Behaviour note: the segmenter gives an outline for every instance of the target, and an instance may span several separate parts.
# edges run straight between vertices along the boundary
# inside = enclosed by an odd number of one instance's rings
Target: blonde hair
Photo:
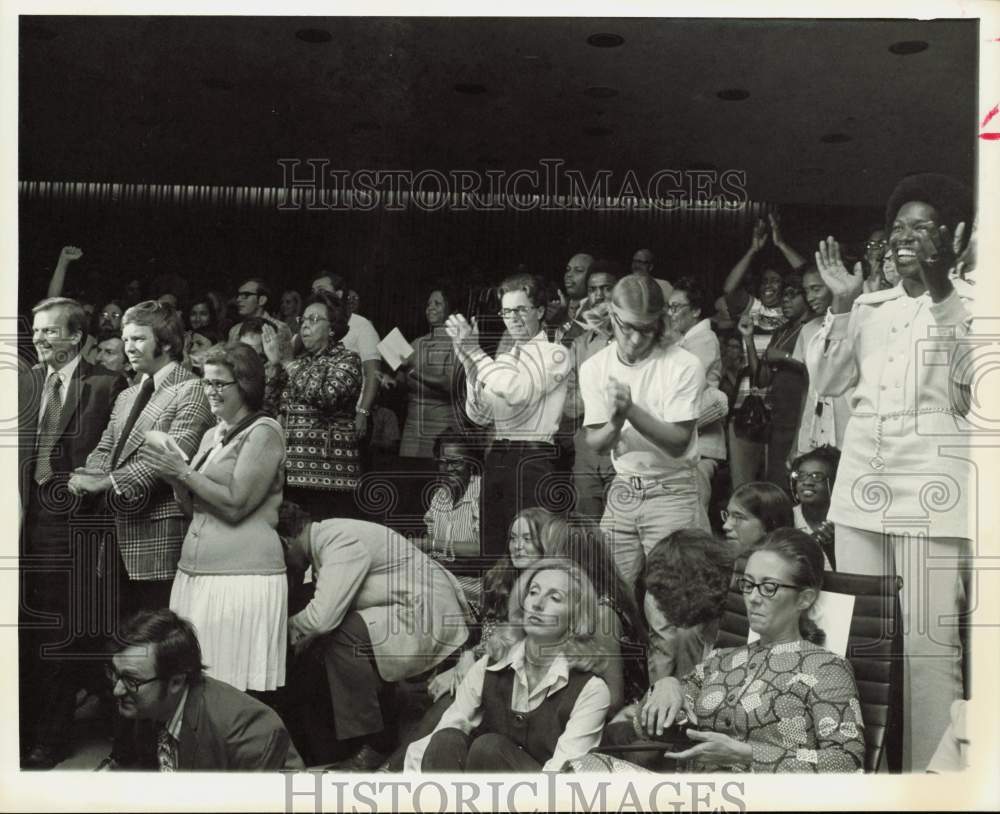
[[[629,274],[616,283],[611,295],[612,311],[617,308],[648,316],[652,320],[659,321],[659,330],[655,345],[667,348],[680,338],[674,328],[667,309],[662,290],[656,280],[648,275]]]
[[[566,573],[570,578],[569,601],[569,629],[567,637],[560,643],[560,654],[564,656],[572,669],[587,672],[600,673],[606,665],[607,654],[601,652],[596,641],[597,621],[597,595],[592,583],[580,566],[567,557],[543,557],[522,572],[510,594],[508,608],[508,619],[485,644],[491,663],[502,659],[512,648],[526,637],[523,625],[525,613],[524,602],[535,576],[542,571],[554,570]]]

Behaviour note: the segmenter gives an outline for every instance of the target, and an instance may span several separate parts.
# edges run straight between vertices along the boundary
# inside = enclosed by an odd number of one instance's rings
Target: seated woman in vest
[[[823,586],[823,551],[808,534],[786,527],[772,533],[753,551],[737,584],[744,597],[751,630],[760,638],[743,646],[716,650],[682,681],[669,677],[657,683],[662,691],[671,694],[667,726],[683,706],[691,728],[687,736],[697,744],[688,749],[666,753],[666,757],[691,762],[694,769],[765,772],[862,772],[865,749],[862,715],[851,664],[823,647],[825,636],[808,615]]]
[[[405,767],[409,771],[466,772],[512,771],[516,772],[557,771],[570,759],[581,757],[599,744],[611,697],[606,683],[594,673],[603,667],[594,639],[598,601],[593,586],[580,567],[564,559],[546,558],[535,563],[522,574],[511,594],[507,624],[488,641],[488,653],[473,666],[459,688],[454,702],[431,735],[409,746]]]

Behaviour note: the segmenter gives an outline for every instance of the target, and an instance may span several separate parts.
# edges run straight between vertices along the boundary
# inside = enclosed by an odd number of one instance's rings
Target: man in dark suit
[[[132,724],[127,746],[100,765],[99,769],[134,768],[164,771],[189,770],[220,771],[271,771],[304,767],[282,721],[271,708],[227,684],[203,675],[200,646],[192,625],[168,609],[141,612],[128,620],[119,632],[119,648],[107,668],[120,715]]]
[[[94,648],[94,639],[83,634],[97,632],[101,624],[91,562],[95,542],[109,532],[110,518],[102,507],[66,492],[70,474],[85,461],[107,423],[115,400],[127,384],[121,375],[90,364],[80,356],[87,318],[83,308],[77,301],[55,296],[34,306],[32,338],[39,362],[19,375],[19,490],[22,513],[21,538],[21,701],[22,745],[29,747],[23,762],[25,768],[51,768],[66,755],[77,690],[85,684],[86,659],[66,657]]]
[[[171,588],[187,524],[168,484],[153,473],[143,454],[144,435],[152,429],[168,434],[186,455],[193,456],[206,429],[214,423],[200,380],[179,364],[183,346],[183,324],[173,306],[149,300],[127,309],[122,321],[126,355],[141,381],[124,391],[115,403],[109,422],[83,468],[74,473],[68,488],[79,494],[107,494],[115,519],[119,573],[119,618],[125,618],[139,610],[168,607]]]

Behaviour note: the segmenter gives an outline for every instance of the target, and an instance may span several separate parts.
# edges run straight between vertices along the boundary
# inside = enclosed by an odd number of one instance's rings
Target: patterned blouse
[[[360,357],[337,342],[318,353],[295,358],[287,367],[287,377],[281,394],[280,409],[286,435],[286,485],[329,491],[353,491],[360,473],[358,442],[355,427],[355,410],[361,388],[362,377]]]
[[[723,733],[752,746],[753,763],[731,767],[735,771],[772,772],[863,772],[865,748],[861,710],[852,669],[846,660],[812,643],[800,640],[764,646],[759,641],[735,648],[715,650],[685,678],[684,690],[698,718],[698,728]]]

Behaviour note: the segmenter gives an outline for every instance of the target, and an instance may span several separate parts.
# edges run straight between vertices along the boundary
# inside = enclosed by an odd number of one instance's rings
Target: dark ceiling
[[[913,171],[942,170],[973,182],[975,170],[978,28],[977,21],[818,21],[800,20],[151,17],[21,17],[20,46],[20,179],[281,186],[280,158],[325,158],[341,169],[538,169],[540,158],[560,159],[588,177],[601,168],[646,179],[659,170],[697,167],[744,170],[752,199],[793,203],[880,205],[897,179]],[[625,40],[619,47],[597,47],[587,42],[594,33],[615,33]],[[889,50],[896,42],[926,42],[924,51],[900,55]],[[723,90],[747,90],[749,97],[735,102],[718,97]]]

